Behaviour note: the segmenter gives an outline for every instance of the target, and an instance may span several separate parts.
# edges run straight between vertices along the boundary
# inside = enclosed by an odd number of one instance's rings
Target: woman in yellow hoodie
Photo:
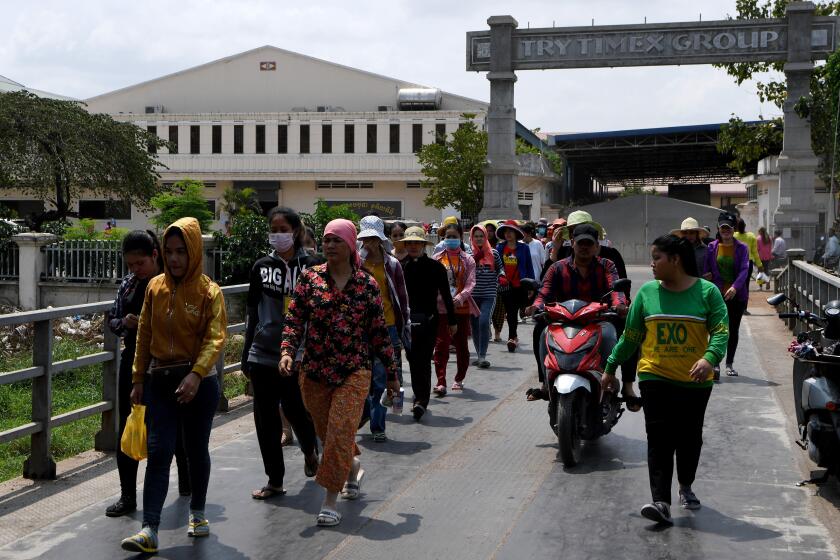
[[[220,390],[215,364],[225,342],[227,321],[223,296],[219,286],[202,273],[203,247],[198,220],[182,217],[164,231],[164,273],[151,279],[147,288],[137,333],[137,344],[132,375],[132,402],[147,404],[148,458],[143,494],[143,525],[141,531],[122,541],[122,548],[134,552],[153,553],[158,549],[157,530],[169,483],[169,474],[178,429],[183,431],[192,489],[187,536],[200,537],[210,534],[204,511],[210,468],[208,445],[213,416],[218,403]]]

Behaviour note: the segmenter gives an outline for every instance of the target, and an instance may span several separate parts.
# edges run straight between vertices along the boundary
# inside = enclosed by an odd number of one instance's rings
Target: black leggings
[[[727,353],[725,362],[727,367],[734,365],[734,359],[739,340],[739,331],[742,318],[747,306],[747,302],[738,300],[737,296],[726,302],[729,321],[729,336],[727,348]]]
[[[674,458],[676,454],[677,478],[681,486],[691,486],[694,482],[703,441],[702,434],[705,413],[712,387],[683,387],[667,381],[650,380],[640,382],[648,445],[648,466],[650,487],[653,500],[671,504],[671,489],[674,466]]]
[[[525,300],[525,288],[521,287],[511,287],[506,291],[500,293],[504,304],[509,333],[508,339],[514,339],[518,338],[517,330],[519,318],[518,314],[521,306]]]

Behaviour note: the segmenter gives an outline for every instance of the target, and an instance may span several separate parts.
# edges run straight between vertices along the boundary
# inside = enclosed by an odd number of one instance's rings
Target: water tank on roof
[[[400,110],[436,110],[441,108],[442,102],[442,94],[440,90],[435,88],[401,88],[398,93],[398,105]]]

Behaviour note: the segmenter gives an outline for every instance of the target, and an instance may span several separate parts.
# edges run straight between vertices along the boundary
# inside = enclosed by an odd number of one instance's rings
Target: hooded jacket
[[[734,254],[734,267],[736,277],[732,285],[736,290],[736,297],[739,301],[746,302],[749,298],[749,249],[747,245],[734,238],[735,249]],[[706,257],[704,269],[705,273],[710,273],[712,277],[711,281],[723,292],[724,282],[720,274],[717,261],[717,251],[720,241],[714,240],[708,246],[706,250]]]
[[[132,383],[142,383],[146,373],[153,360],[162,363],[189,361],[193,364],[192,371],[203,377],[216,373],[215,365],[226,338],[227,319],[223,295],[219,286],[203,273],[203,245],[199,223],[195,218],[181,218],[165,229],[163,239],[173,228],[180,229],[185,242],[189,259],[187,270],[183,278],[178,282],[172,277],[164,258],[164,273],[151,279],[147,288],[137,333],[137,345],[133,367]]]

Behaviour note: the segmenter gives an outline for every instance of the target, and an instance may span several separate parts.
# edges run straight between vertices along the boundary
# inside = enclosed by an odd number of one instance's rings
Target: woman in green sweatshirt
[[[655,240],[651,250],[654,279],[641,287],[629,310],[626,329],[607,362],[602,383],[607,388],[615,385],[614,371],[640,346],[642,355],[638,363],[639,381],[647,431],[649,477],[653,501],[642,508],[642,516],[659,523],[670,524],[671,483],[676,455],[680,505],[686,509],[699,509],[700,503],[691,488],[699,461],[705,410],[713,387],[713,369],[726,354],[728,335],[727,309],[719,290],[710,282],[699,278],[693,249],[688,241],[672,235],[665,235]]]

